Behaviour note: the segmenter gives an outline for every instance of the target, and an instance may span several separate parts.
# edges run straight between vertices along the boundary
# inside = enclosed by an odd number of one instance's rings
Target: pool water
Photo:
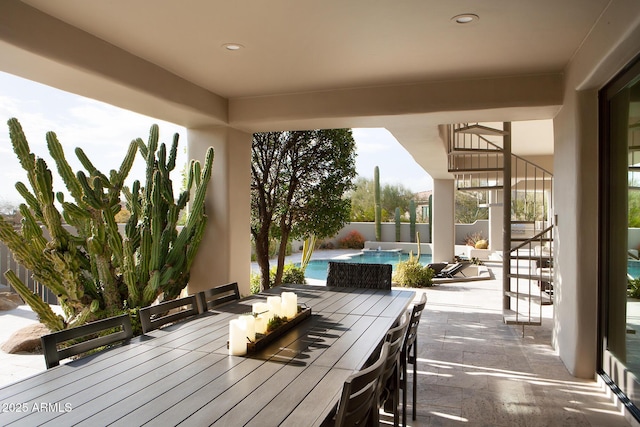
[[[312,279],[322,280],[326,280],[327,276],[328,262],[368,263],[371,264],[391,264],[394,271],[398,262],[409,260],[409,254],[402,253],[398,251],[382,251],[364,251],[358,254],[353,255],[349,257],[342,257],[339,259],[318,259],[310,261],[305,271],[305,277]],[[432,258],[432,254],[422,254],[420,258],[421,264],[425,265],[431,263]]]
[[[640,277],[640,260],[628,260],[628,274],[633,277],[636,278]]]

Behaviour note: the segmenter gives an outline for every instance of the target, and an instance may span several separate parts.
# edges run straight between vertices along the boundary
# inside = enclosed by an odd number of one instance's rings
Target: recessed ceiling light
[[[466,14],[462,14],[454,16],[451,20],[456,23],[459,24],[468,24],[479,20],[479,16],[475,14],[471,14],[467,13]]]
[[[222,45],[223,48],[230,51],[237,51],[243,48],[244,46],[240,44],[236,43],[226,43]]]

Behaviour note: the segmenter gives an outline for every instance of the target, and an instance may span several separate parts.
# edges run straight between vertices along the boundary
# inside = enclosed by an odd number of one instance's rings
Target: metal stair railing
[[[504,301],[503,306],[505,322],[509,324],[540,325],[542,305],[551,303],[553,299],[553,258],[550,245],[553,235],[552,222],[553,174],[532,162],[511,152],[511,125],[505,122],[502,131],[477,124],[464,123],[451,125],[448,141],[448,169],[455,177],[457,189],[463,191],[503,190],[504,206],[510,206],[509,210],[505,211],[504,222],[508,222],[503,244],[504,270]],[[491,137],[501,137],[501,144],[490,140]],[[539,306],[539,314],[535,314],[535,306]]]
[[[510,268],[508,272],[510,287],[504,292],[514,301],[515,307],[505,310],[504,315],[505,323],[519,325],[540,325],[542,320],[542,306],[551,304],[553,300],[553,253],[552,246],[554,225],[551,225],[529,238],[515,246],[508,253],[510,260]]]

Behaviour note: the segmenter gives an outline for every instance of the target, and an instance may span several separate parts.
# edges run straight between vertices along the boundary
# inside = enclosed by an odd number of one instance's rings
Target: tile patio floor
[[[604,386],[593,380],[578,379],[571,376],[551,346],[553,306],[545,306],[542,327],[527,326],[522,332],[522,327],[505,325],[502,320],[501,268],[491,267],[496,280],[444,284],[418,291],[427,293],[428,300],[419,329],[417,420],[408,422],[412,426],[525,426],[529,427],[566,426],[629,426],[622,413],[614,404]],[[392,418],[385,417],[385,424],[392,423]]]

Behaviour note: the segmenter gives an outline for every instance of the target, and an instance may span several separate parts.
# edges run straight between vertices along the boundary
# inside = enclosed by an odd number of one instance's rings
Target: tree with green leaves
[[[348,196],[351,200],[351,211],[350,220],[353,222],[374,222],[375,218],[374,203],[374,180],[363,177],[357,177],[355,181],[353,190],[350,191]],[[381,196],[381,219],[384,223],[395,219],[395,208],[399,207],[404,218],[405,213],[409,213],[409,207],[410,201],[414,196],[413,192],[409,189],[400,184],[396,185],[384,184],[380,188]]]
[[[477,220],[481,220],[488,219],[488,207],[481,207],[478,198],[480,193],[465,191],[455,191],[455,222],[463,224],[468,223],[473,223]]]
[[[304,238],[313,234],[319,239],[330,237],[339,231],[349,220],[350,202],[344,195],[352,186],[352,181],[355,176],[355,142],[350,129],[272,132],[254,134],[252,147],[251,224],[251,233],[255,243],[256,257],[262,276],[261,289],[267,289],[271,286],[269,282],[269,238],[275,236],[279,241],[276,275],[274,286],[281,283],[287,244],[291,239]]]

